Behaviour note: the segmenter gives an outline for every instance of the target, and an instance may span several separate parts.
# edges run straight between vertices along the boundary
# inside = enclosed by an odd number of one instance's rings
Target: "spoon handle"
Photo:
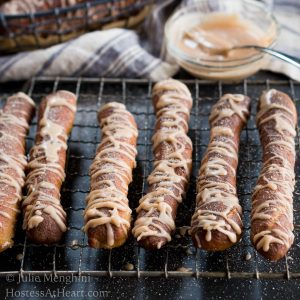
[[[251,46],[253,48],[258,50],[269,54],[282,60],[291,64],[300,69],[300,64],[298,59],[294,57],[288,55],[279,51],[269,48],[257,46]],[[245,46],[244,48],[250,48],[251,47],[250,46]],[[242,48],[244,47],[240,47]]]

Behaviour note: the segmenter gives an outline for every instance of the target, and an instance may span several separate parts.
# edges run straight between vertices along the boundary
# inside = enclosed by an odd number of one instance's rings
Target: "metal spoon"
[[[276,50],[266,47],[259,46],[253,45],[245,45],[243,46],[235,46],[231,48],[212,48],[212,47],[208,49],[209,53],[216,55],[220,55],[227,56],[228,54],[231,50],[248,49],[254,49],[268,54],[278,58],[300,69],[300,64],[298,59]]]

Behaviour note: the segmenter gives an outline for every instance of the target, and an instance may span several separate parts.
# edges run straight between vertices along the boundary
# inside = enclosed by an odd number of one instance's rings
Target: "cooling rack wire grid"
[[[137,167],[134,171],[134,180],[130,187],[129,194],[130,205],[133,210],[133,219],[136,215],[134,209],[147,188],[147,177],[151,170],[153,160],[151,138],[154,130],[155,118],[151,100],[152,81],[135,79],[57,78],[36,77],[29,82],[5,83],[0,86],[1,102],[2,106],[7,96],[23,88],[38,104],[44,95],[59,89],[65,89],[78,94],[78,108],[74,126],[69,140],[68,157],[66,171],[67,177],[62,189],[62,203],[68,215],[68,229],[62,242],[53,246],[40,246],[32,244],[25,236],[19,221],[14,247],[1,254],[0,276],[11,274],[23,277],[33,275],[75,276],[116,277],[177,277],[246,278],[267,279],[284,278],[289,279],[300,278],[300,200],[299,128],[297,126],[296,150],[297,154],[296,171],[296,185],[294,199],[295,242],[285,259],[275,263],[267,261],[256,253],[250,244],[250,225],[251,193],[255,185],[261,164],[261,148],[255,122],[256,103],[262,91],[271,88],[275,88],[289,94],[294,99],[298,112],[300,111],[300,84],[291,80],[246,80],[238,84],[229,84],[204,80],[182,80],[191,90],[194,101],[191,117],[189,135],[193,142],[193,172],[186,198],[179,208],[176,222],[177,228],[172,240],[166,247],[157,251],[147,251],[139,247],[132,236],[124,246],[111,250],[99,250],[88,247],[86,237],[82,231],[83,221],[82,215],[85,205],[85,199],[89,190],[89,169],[101,136],[97,120],[97,111],[101,105],[111,101],[123,102],[135,118],[139,128]],[[229,93],[244,93],[252,98],[251,116],[246,128],[242,131],[237,179],[238,187],[238,194],[243,210],[244,233],[240,242],[230,249],[217,253],[210,253],[195,249],[187,232],[195,202],[195,181],[201,160],[209,140],[209,125],[208,120],[212,105],[224,94]],[[36,116],[32,123],[27,141],[27,151],[33,144],[37,123]],[[125,267],[130,263],[133,267],[132,271]]]

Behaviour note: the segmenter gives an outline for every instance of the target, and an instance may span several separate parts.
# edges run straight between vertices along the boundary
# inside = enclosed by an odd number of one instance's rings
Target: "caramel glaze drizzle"
[[[137,154],[136,143],[138,132],[133,116],[127,111],[125,106],[120,103],[112,102],[103,106],[99,112],[99,120],[102,131],[102,139],[91,167],[90,172],[91,181],[90,192],[86,200],[87,206],[84,212],[84,218],[85,222],[84,231],[88,233],[89,229],[93,229],[100,225],[105,225],[107,241],[100,247],[107,248],[113,248],[116,242],[114,231],[114,227],[121,228],[126,237],[130,228],[131,210],[129,207],[127,197],[129,184],[132,180],[132,168],[136,166],[135,158]]]
[[[72,127],[76,110],[76,96],[68,91],[59,91],[44,98],[41,104],[41,108],[39,114],[39,126],[35,144],[30,153],[30,161],[28,165],[29,172],[26,179],[26,183],[27,195],[22,202],[24,216],[23,229],[28,230],[38,227],[44,220],[43,214],[47,214],[54,220],[62,232],[66,232],[66,214],[60,202],[60,189],[65,177],[65,173],[64,169],[68,135]]]
[[[285,254],[292,244],[294,239],[293,230],[293,195],[295,180],[294,166],[295,162],[295,144],[294,139],[296,135],[295,127],[297,120],[297,114],[292,100],[286,95],[273,89],[262,94],[257,115],[257,125],[260,131],[261,143],[263,147],[263,165],[252,198],[252,210],[251,215],[252,227],[251,238],[257,250],[262,250],[261,253],[267,256],[272,246],[279,245],[283,245],[285,250],[280,256]]]
[[[191,95],[187,87],[178,81],[170,79],[157,83],[153,89],[153,100],[157,118],[156,123],[155,133],[152,139],[153,143],[153,150],[155,159],[154,164],[154,169],[148,178],[148,193],[140,200],[137,210],[139,214],[132,232],[139,242],[152,237],[157,238],[155,242],[153,240],[149,246],[145,244],[142,246],[160,249],[162,245],[171,240],[171,234],[175,228],[175,223],[174,221],[178,204],[181,203],[187,187],[191,169],[192,144],[190,139],[187,135],[188,127],[188,122],[192,105],[192,100]],[[170,198],[174,204],[170,206]]]
[[[27,165],[27,161],[25,155],[25,140],[26,134],[29,128],[29,122],[33,114],[35,105],[32,99],[22,92],[20,92],[10,97],[9,97],[5,106],[0,112],[0,191],[1,200],[0,201],[0,230],[4,236],[9,227],[12,230],[8,237],[1,236],[0,252],[11,246],[13,244],[12,237],[16,221],[16,217],[19,213],[19,203],[22,198],[22,188],[24,184],[25,176],[24,171]]]
[[[213,107],[210,117],[211,132],[209,145],[203,158],[199,172],[197,187],[196,207],[195,212],[192,218],[191,230],[191,234],[195,243],[196,247],[201,248],[202,244],[199,234],[200,229],[204,231],[205,235],[205,243],[215,243],[212,238],[214,230],[227,236],[231,243],[236,243],[242,231],[242,223],[240,214],[242,210],[237,197],[236,186],[236,170],[238,163],[239,133],[241,129],[246,122],[249,115],[249,109],[250,99],[244,95],[238,94],[225,94]],[[237,220],[230,217],[229,214],[236,209],[237,213]],[[214,250],[210,246],[208,250]]]

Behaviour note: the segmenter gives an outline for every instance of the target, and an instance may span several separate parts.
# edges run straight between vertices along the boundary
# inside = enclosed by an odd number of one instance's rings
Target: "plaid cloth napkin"
[[[174,0],[165,0],[156,5],[143,24],[136,31],[125,29],[115,29],[91,32],[73,40],[41,50],[38,50],[0,57],[0,81],[29,79],[34,76],[60,76],[117,77],[150,78],[155,81],[171,77],[180,69],[173,60],[169,58],[165,50],[163,40],[163,28],[168,17],[176,8],[178,1]],[[289,54],[300,58],[300,4],[300,0],[274,0],[274,12],[281,25],[281,31],[277,48]],[[285,74],[296,80],[300,80],[300,71],[293,67],[276,59],[271,59],[267,69]],[[197,0],[182,0],[180,6],[186,5]]]

